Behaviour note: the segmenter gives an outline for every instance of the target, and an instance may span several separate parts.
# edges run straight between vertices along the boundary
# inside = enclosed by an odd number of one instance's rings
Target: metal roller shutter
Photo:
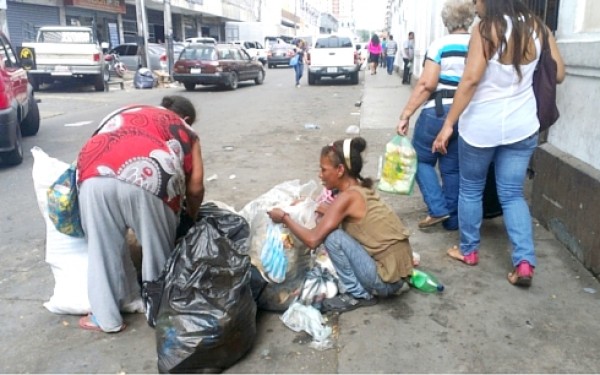
[[[58,7],[20,3],[8,1],[6,10],[8,27],[10,39],[14,46],[20,46],[23,42],[34,41],[37,30],[39,27],[47,25],[58,25],[60,24]]]

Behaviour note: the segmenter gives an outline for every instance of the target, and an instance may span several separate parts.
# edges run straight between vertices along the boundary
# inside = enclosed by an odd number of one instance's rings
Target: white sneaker
[[[300,84],[298,84],[297,83],[296,88],[299,88],[300,86]]]

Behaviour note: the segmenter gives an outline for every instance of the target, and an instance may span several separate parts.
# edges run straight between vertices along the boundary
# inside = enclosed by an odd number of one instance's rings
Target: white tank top
[[[500,63],[498,52],[492,57],[471,101],[459,119],[459,133],[468,144],[477,147],[491,147],[515,143],[529,137],[539,129],[539,122],[537,115],[536,101],[532,87],[532,78],[541,51],[539,39],[534,31],[534,38],[536,50],[536,59],[528,64],[520,66],[523,77],[520,81],[517,73],[513,66]],[[513,26],[510,18],[506,16],[507,24],[506,36],[507,42],[511,36]]]

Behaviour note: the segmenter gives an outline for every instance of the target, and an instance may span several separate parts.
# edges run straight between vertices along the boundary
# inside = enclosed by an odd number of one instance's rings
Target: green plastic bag
[[[381,177],[377,188],[382,191],[390,193],[410,195],[413,190],[417,168],[417,155],[409,139],[405,136],[395,135],[386,145]]]

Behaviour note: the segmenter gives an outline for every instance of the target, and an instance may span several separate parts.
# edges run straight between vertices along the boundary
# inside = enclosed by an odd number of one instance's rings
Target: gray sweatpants
[[[118,331],[123,323],[119,307],[138,297],[140,289],[131,273],[135,274],[135,270],[126,242],[126,232],[129,227],[134,231],[143,251],[142,270],[143,281],[151,281],[157,278],[174,246],[178,217],[161,199],[144,189],[110,177],[96,177],[84,181],[79,190],[79,200],[83,226],[88,244],[88,293],[92,312],[103,330],[107,332]]]

